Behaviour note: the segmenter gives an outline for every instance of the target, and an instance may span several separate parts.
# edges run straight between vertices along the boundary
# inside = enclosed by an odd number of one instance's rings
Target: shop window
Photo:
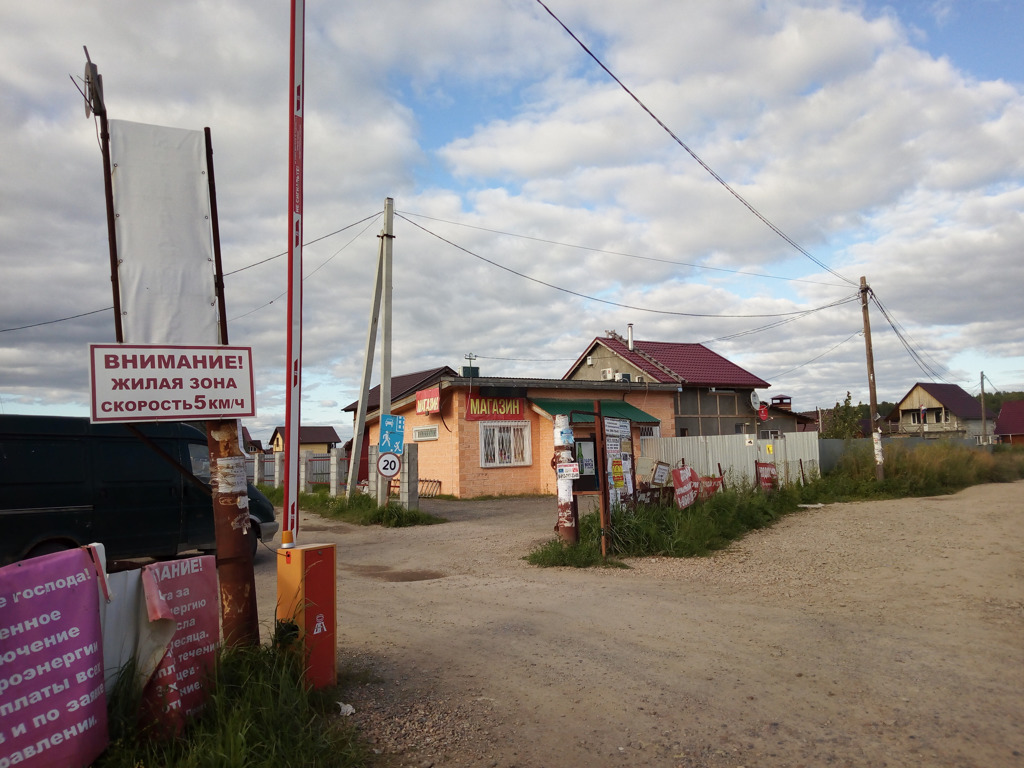
[[[531,464],[531,439],[529,422],[480,422],[480,467],[527,466]]]
[[[660,426],[644,426],[642,425],[638,427],[639,431],[639,435],[641,438],[646,437],[660,437]]]

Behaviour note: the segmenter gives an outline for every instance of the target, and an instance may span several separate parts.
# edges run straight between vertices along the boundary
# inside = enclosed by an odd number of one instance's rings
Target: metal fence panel
[[[664,462],[675,468],[682,463],[694,468],[700,476],[725,476],[727,485],[752,485],[755,481],[755,461],[776,463],[780,483],[799,482],[803,479],[808,480],[819,472],[817,433],[786,433],[781,437],[770,440],[756,439],[751,435],[651,438],[640,438],[640,455]]]

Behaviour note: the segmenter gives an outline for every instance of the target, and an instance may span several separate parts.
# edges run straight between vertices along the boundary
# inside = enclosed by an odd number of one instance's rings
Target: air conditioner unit
[[[614,380],[616,381],[623,382],[627,382],[631,381],[631,375],[628,373],[614,373]]]
[[[586,365],[589,366],[593,366],[593,356],[588,355],[586,358]]]
[[[606,368],[601,370],[601,376],[602,380],[613,380],[615,374],[613,368]]]

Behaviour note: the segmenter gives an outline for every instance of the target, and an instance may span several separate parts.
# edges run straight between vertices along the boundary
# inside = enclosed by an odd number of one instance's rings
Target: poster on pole
[[[174,421],[251,417],[256,414],[251,347],[204,346],[200,347],[118,344],[90,344],[90,380],[91,402],[91,422]]]

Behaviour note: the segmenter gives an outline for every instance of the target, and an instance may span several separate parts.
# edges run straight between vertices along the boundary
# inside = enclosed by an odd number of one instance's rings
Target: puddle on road
[[[443,572],[431,570],[393,570],[390,566],[368,565],[354,565],[340,564],[340,567],[358,575],[390,582],[407,582],[433,580],[443,578],[447,575]]]

